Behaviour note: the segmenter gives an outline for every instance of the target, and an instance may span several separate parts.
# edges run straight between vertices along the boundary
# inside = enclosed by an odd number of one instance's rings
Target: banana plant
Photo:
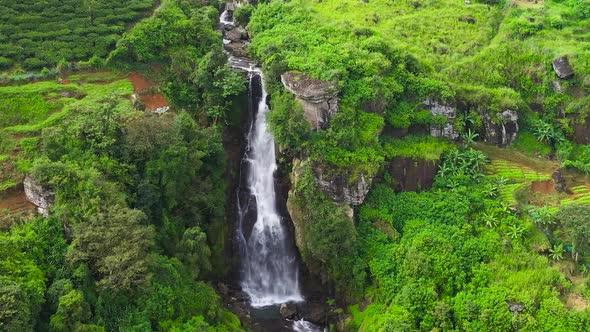
[[[557,243],[559,244],[554,244],[552,248],[550,249],[549,250],[550,254],[549,255],[550,258],[556,261],[559,261],[564,258],[563,257],[564,248],[562,243]]]

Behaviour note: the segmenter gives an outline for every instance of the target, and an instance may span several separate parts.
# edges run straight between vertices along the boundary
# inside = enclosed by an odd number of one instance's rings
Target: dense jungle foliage
[[[307,73],[318,79],[338,82],[341,107],[326,130],[309,133],[300,105],[278,84],[270,84],[274,94],[269,120],[276,139],[285,151],[304,161],[291,200],[301,209],[294,209],[303,226],[302,256],[309,266],[325,270],[336,285],[337,295],[345,303],[362,302],[348,308],[354,317],[347,325],[350,330],[373,331],[481,331],[571,331],[588,329],[590,323],[586,303],[588,262],[579,251],[589,240],[582,226],[588,224],[587,198],[579,198],[587,192],[587,143],[576,136],[588,129],[575,128],[586,121],[590,91],[589,1],[366,1],[301,1],[260,3],[249,17],[242,18],[253,37],[249,52],[261,62],[274,83],[287,70]],[[366,201],[356,210],[353,227],[343,205],[334,205],[317,184],[313,174],[340,173],[353,184],[377,174]],[[432,190],[418,193],[395,193],[396,181],[388,169],[404,158],[441,162]],[[517,112],[520,134],[507,153],[478,144],[487,136],[485,116],[498,117],[506,109]],[[544,196],[531,190],[531,182],[551,179],[551,168],[569,169],[581,181],[572,194],[576,200],[553,194]],[[462,143],[456,146],[421,134],[428,128],[444,125],[448,119],[431,113],[425,100],[458,107],[458,115],[452,122]],[[568,56],[575,77],[560,81],[550,64],[557,56]],[[411,134],[400,139],[400,129]],[[575,305],[573,298],[585,298]],[[573,218],[575,212],[585,217]]]
[[[331,295],[331,331],[590,331],[590,63],[590,0],[294,0],[290,1],[240,1],[233,14],[236,24],[249,29],[248,55],[262,66],[271,101],[267,121],[280,150],[281,174],[292,174],[288,203],[303,264],[322,279]],[[227,254],[229,229],[226,172],[230,172],[222,141],[228,127],[239,125],[237,98],[247,89],[244,78],[228,66],[217,24],[224,2],[200,0],[66,1],[3,0],[0,4],[0,218],[0,331],[245,331],[238,317],[226,309],[213,285],[226,277],[234,259]],[[324,130],[312,130],[301,103],[281,85],[281,75],[288,71],[307,73],[314,79],[336,83],[340,105]],[[47,218],[29,211],[19,197],[25,175],[56,194]],[[163,115],[135,108],[131,95],[162,93],[171,109]],[[506,110],[517,116],[517,137],[508,144],[489,145],[490,123],[506,131]],[[334,197],[324,183],[332,181],[350,193],[366,186],[366,198],[354,206]],[[567,57],[574,76],[559,79],[551,63],[558,57]],[[126,77],[131,72],[142,72],[153,85],[139,92]],[[453,126],[457,138],[432,137],[433,129]],[[457,110],[452,119],[431,110],[434,104]],[[403,181],[420,182],[412,192],[399,189]]]
[[[138,23],[123,35],[116,49],[106,58],[107,45],[96,50],[80,45],[87,53],[63,56],[69,59],[99,56],[102,68],[143,68],[157,59],[160,69],[152,78],[161,82],[175,112],[159,116],[133,108],[129,97],[134,92],[131,83],[115,72],[63,73],[68,82],[44,82],[0,87],[2,183],[8,189],[23,174],[30,174],[33,179],[57,193],[49,218],[11,215],[9,210],[3,211],[0,256],[0,331],[241,331],[239,319],[222,307],[220,298],[205,280],[218,278],[227,272],[229,259],[223,253],[227,231],[224,168],[225,158],[221,141],[222,127],[215,125],[230,106],[229,97],[245,89],[242,79],[226,67],[225,58],[219,47],[220,36],[214,30],[217,19],[217,9],[180,1],[164,1],[153,16]],[[92,22],[123,32],[109,12],[94,11]],[[127,10],[146,7],[138,3],[118,2]],[[54,18],[65,25],[70,14],[66,11]],[[77,37],[84,38],[84,32],[71,30]],[[20,13],[36,8],[22,5]],[[110,5],[104,2],[92,3],[100,8]],[[128,13],[126,21],[130,22],[137,15]],[[77,11],[88,9],[70,4]],[[54,13],[38,9],[40,14]],[[3,16],[11,14],[2,8]],[[160,39],[152,38],[160,32]],[[193,75],[201,79],[191,81]]]

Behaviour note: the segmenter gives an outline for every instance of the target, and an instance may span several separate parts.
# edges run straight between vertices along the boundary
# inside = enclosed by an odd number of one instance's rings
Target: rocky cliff
[[[442,124],[436,124],[430,126],[430,135],[434,137],[443,137],[447,138],[451,140],[455,140],[460,136],[454,126],[454,122],[457,116],[457,109],[455,106],[442,103],[429,99],[426,99],[422,105],[427,108],[433,116],[443,116],[447,119],[446,123]]]
[[[28,175],[27,175],[24,180],[23,184],[26,198],[29,202],[36,206],[39,213],[46,217],[49,215],[49,210],[53,204],[55,199],[55,192],[49,188],[45,187],[38,183]]]
[[[287,72],[281,75],[281,80],[286,90],[296,96],[296,100],[302,104],[305,118],[309,123],[312,129],[317,130],[326,129],[330,119],[338,110],[338,89],[336,83],[318,80],[313,78],[307,74],[295,72]]]
[[[354,206],[359,205],[363,203],[369,191],[373,179],[362,174],[355,176],[351,176],[345,172],[341,173],[334,173],[318,164],[313,167],[315,179],[315,181],[318,187],[334,201],[336,202]]]
[[[516,111],[506,110],[496,114],[486,111],[482,112],[481,116],[484,127],[484,140],[488,143],[503,146],[509,145],[511,143],[516,139],[519,129],[518,120],[518,115]]]
[[[407,191],[411,191],[426,190],[432,187],[440,162],[439,160],[431,160],[397,157],[387,163],[386,170],[393,180],[393,189],[400,192]]]

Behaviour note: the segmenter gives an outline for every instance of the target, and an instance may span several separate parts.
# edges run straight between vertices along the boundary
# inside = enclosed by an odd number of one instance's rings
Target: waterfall
[[[229,55],[229,64],[233,68],[247,73],[249,81],[250,112],[252,117],[247,139],[247,143],[242,160],[241,172],[244,173],[238,189],[238,204],[238,223],[237,236],[241,257],[241,287],[250,297],[252,307],[261,307],[291,302],[304,301],[300,292],[298,264],[294,249],[289,247],[286,229],[277,207],[274,173],[277,169],[274,139],[268,130],[265,117],[269,109],[267,103],[267,93],[265,89],[262,71],[246,58],[241,58]],[[233,23],[231,16],[227,11],[221,15],[220,22],[224,25]]]
[[[295,253],[287,244],[289,239],[278,210],[275,189],[275,179],[274,174],[277,169],[274,140],[267,128],[265,117],[269,109],[266,103],[267,95],[264,85],[262,74],[259,70],[250,69],[248,73],[250,80],[250,97],[254,106],[254,113],[247,139],[247,145],[242,162],[247,164],[242,169],[246,171],[245,178],[246,185],[241,184],[249,195],[245,203],[243,197],[238,197],[238,237],[242,256],[241,287],[250,297],[252,307],[259,307],[291,302],[303,301],[299,286],[298,278],[299,272]],[[254,222],[249,235],[245,230],[244,225],[249,222]]]
[[[228,62],[233,69],[246,73],[249,81],[249,111],[250,119],[246,144],[240,166],[240,180],[237,197],[238,213],[238,222],[236,235],[241,257],[240,282],[242,290],[250,296],[250,306],[262,311],[269,307],[289,302],[300,302],[305,301],[300,290],[298,265],[296,250],[292,245],[282,216],[277,206],[277,196],[275,190],[275,173],[277,169],[274,138],[267,128],[266,115],[269,110],[262,71],[247,58],[237,57],[226,51],[229,57]],[[318,332],[326,330],[304,320],[285,321],[293,332]],[[231,13],[226,10],[221,14],[220,21],[223,28],[234,23]],[[223,44],[229,44],[231,40],[223,39]]]

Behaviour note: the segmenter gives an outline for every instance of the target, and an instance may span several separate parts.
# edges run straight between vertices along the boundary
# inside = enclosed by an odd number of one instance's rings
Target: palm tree
[[[448,176],[452,174],[453,169],[449,164],[449,163],[444,162],[446,163],[443,163],[439,166],[438,175],[443,178],[447,178]]]
[[[498,195],[498,188],[496,185],[489,183],[485,185],[483,189],[484,193],[485,196],[489,198],[496,198]]]
[[[476,123],[476,116],[472,113],[464,113],[460,115],[461,125],[462,123],[463,128],[468,128],[475,125]]]
[[[539,120],[535,125],[533,132],[539,142],[549,144],[553,141],[556,136],[555,130],[553,126],[550,124],[541,120]]]
[[[494,181],[497,187],[500,188],[508,183],[508,179],[501,176],[494,178]]]

